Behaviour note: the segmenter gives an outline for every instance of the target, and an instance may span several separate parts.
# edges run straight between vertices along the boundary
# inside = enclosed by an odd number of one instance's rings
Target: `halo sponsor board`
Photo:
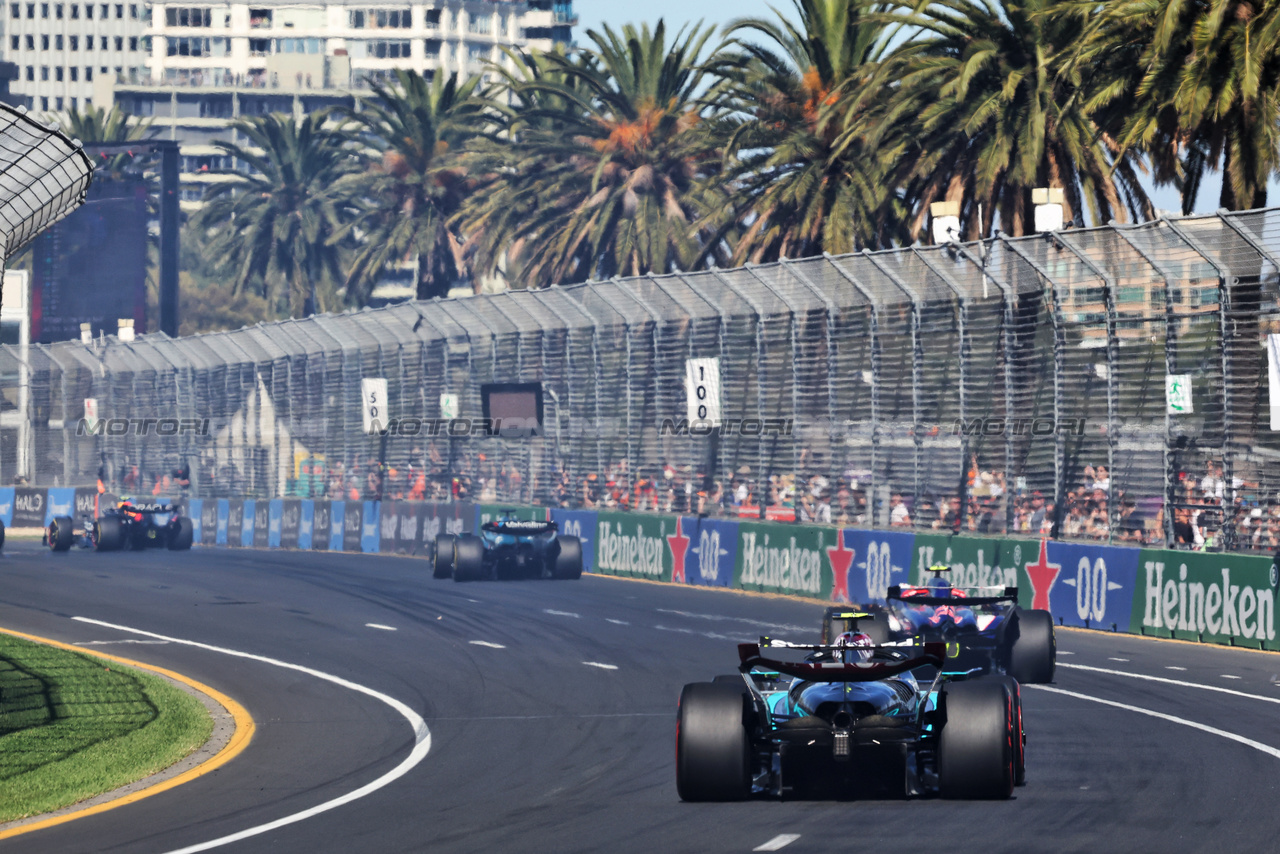
[[[1129,631],[1134,588],[1139,561],[1139,549],[1047,541],[1033,542],[1003,543],[1002,550],[1012,554],[1012,564],[1018,568],[1019,601],[1022,606],[1047,609],[1065,625],[1109,629],[1114,623],[1117,631]]]
[[[253,534],[251,542],[246,544],[261,548],[268,547],[270,534],[271,510],[272,501],[259,500],[255,502],[253,514]]]
[[[231,547],[243,547],[243,530],[245,518],[245,501],[241,499],[228,499],[228,518],[225,544]]]
[[[96,488],[88,487],[75,488],[74,504],[72,516],[74,529],[78,531],[83,530],[85,517],[91,519],[96,518],[98,493]]]
[[[1276,636],[1276,591],[1271,570],[1273,558],[1263,557],[1143,549],[1140,554],[1131,617],[1131,630],[1159,636],[1274,649],[1280,648]]]
[[[327,543],[328,551],[343,551],[346,522],[345,513],[347,501],[328,501],[329,513],[329,523]]]
[[[395,554],[398,550],[398,538],[399,522],[401,511],[413,515],[413,508],[405,502],[394,500],[385,500],[380,503],[378,515],[378,552],[388,554]]]
[[[217,499],[215,509],[216,517],[214,529],[214,545],[228,546],[228,533],[230,521],[230,501],[226,499]]]
[[[299,503],[299,518],[296,547],[301,550],[308,550],[313,549],[315,524],[315,506],[317,502],[311,499],[302,499]]]
[[[15,487],[14,491],[13,506],[11,526],[15,528],[40,528],[45,526],[46,508],[46,489],[23,487]]]
[[[593,572],[595,564],[595,549],[597,538],[597,512],[587,510],[570,510],[551,508],[552,520],[558,524],[558,535],[575,536],[581,541],[584,572]]]
[[[844,529],[842,547],[852,554],[846,557],[837,550],[828,550],[834,570],[838,571],[837,562],[847,563],[847,591],[851,602],[883,602],[889,586],[910,583],[915,537],[914,533],[888,532],[859,529]]]
[[[282,535],[283,513],[284,506],[283,499],[271,499],[268,504],[268,523],[267,546],[273,548],[281,548]]]
[[[379,549],[380,527],[379,522],[380,502],[374,501],[364,501],[361,508],[360,545],[360,550],[366,553],[376,553]]]
[[[671,546],[673,561],[673,581],[702,586],[728,587],[733,583],[738,545],[738,525],[736,521],[684,516],[678,518],[678,529],[668,540]]]
[[[295,549],[299,547],[299,537],[301,522],[301,499],[292,498],[283,500],[282,507],[279,540],[280,548]]]
[[[672,576],[672,552],[667,538],[676,532],[676,517],[609,512],[598,512],[596,522],[595,562],[593,572],[628,577],[670,581]]]
[[[342,529],[342,543],[341,550],[351,552],[358,552],[362,550],[363,517],[364,506],[362,501],[344,501]],[[335,515],[334,521],[336,525],[337,520]]]
[[[824,598],[830,598],[834,586],[831,566],[826,549],[837,544],[836,530],[767,523],[738,523],[737,552],[735,563],[735,585],[744,589]]]

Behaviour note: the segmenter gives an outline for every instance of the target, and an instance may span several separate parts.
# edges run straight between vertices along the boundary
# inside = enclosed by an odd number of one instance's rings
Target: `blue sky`
[[[574,35],[582,45],[588,43],[585,33],[588,28],[598,28],[605,23],[616,26],[628,23],[655,23],[660,18],[665,19],[668,27],[701,21],[721,27],[738,17],[772,17],[771,7],[792,12],[791,0],[772,3],[760,0],[650,0],[636,4],[618,2],[614,0],[574,0],[574,8],[581,22]],[[1206,176],[1196,206],[1196,212],[1211,212],[1216,209],[1221,185],[1219,175]],[[1153,191],[1155,206],[1176,213],[1180,207],[1177,194],[1171,187]],[[1280,185],[1273,181],[1270,187],[1269,200],[1273,203],[1280,198]]]

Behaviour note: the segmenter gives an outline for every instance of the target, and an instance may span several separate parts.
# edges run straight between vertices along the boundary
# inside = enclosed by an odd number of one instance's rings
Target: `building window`
[[[78,68],[73,66],[69,68],[70,82],[78,82]]]
[[[484,45],[468,44],[468,56],[471,61],[478,62],[488,58],[489,54],[489,48]]]
[[[85,4],[85,15],[86,19],[91,20],[93,19],[93,12],[94,8],[93,4]],[[88,99],[86,99],[86,103],[89,103]]]
[[[50,44],[49,36],[47,35],[41,35],[41,49],[46,51],[49,50]]]
[[[124,4],[115,4],[115,15],[116,19],[124,19]]]
[[[427,9],[425,16],[425,22],[428,27],[436,27],[440,25],[441,10],[437,9]]]
[[[69,46],[70,50],[75,51],[79,49],[79,37],[76,35],[70,35],[69,38]]]
[[[93,78],[93,66],[86,66],[84,70],[85,70],[85,82],[92,82]]]
[[[70,17],[74,20],[78,20],[80,16],[80,8],[78,4],[72,4],[70,7]]]
[[[49,70],[48,66],[41,66],[40,73],[40,78],[42,82],[47,82],[49,79]]]
[[[129,39],[129,51],[138,51],[138,37],[132,35]]]
[[[64,70],[63,66],[58,66],[54,68],[55,72],[55,82],[62,82],[64,78]]]
[[[323,40],[316,38],[305,39],[301,38],[283,38],[273,40],[272,53],[283,54],[321,54],[323,47]]]
[[[100,36],[100,44],[101,50],[108,50],[109,46],[108,37],[106,36]]]
[[[16,51],[20,49],[20,37],[17,35],[12,35],[10,39],[11,49],[12,50]]]
[[[41,96],[41,106],[42,110],[49,111],[49,98],[46,96]]]
[[[20,18],[20,4],[16,3],[12,3],[10,7],[11,11],[11,19],[16,20]]]
[[[64,98],[60,96],[55,98],[55,109],[61,111],[64,107]]]
[[[26,66],[26,80],[30,82],[34,82],[34,66]]]
[[[250,24],[251,28],[270,28],[272,24],[272,10],[268,9],[250,9]]]
[[[55,50],[63,51],[63,36],[59,34],[54,37],[54,44]]]
[[[166,7],[165,18],[167,26],[184,27],[193,27],[206,28],[211,27],[212,15],[212,10],[208,8]]]
[[[251,57],[264,57],[269,54],[271,47],[271,39],[256,39],[252,38],[248,40],[249,44],[249,52]]]
[[[130,14],[130,18],[134,20],[138,20],[138,6],[135,4],[130,4],[129,8]]]
[[[26,48],[29,50],[34,50],[35,46],[34,35],[26,35],[25,38]]]
[[[355,29],[398,29],[411,27],[411,12],[409,8],[381,9],[351,10],[350,15],[350,26]]]
[[[123,51],[123,36],[114,36],[115,48],[116,51]]]
[[[490,34],[492,30],[492,17],[488,15],[478,16],[470,16],[468,24],[468,29],[470,33],[482,35]]]
[[[35,3],[27,3],[27,19],[35,19]]]
[[[211,57],[211,39],[203,37],[169,37],[167,41],[167,56]],[[218,42],[224,42],[224,39],[217,39]]]
[[[104,20],[108,19],[109,15],[109,4],[100,4],[100,19]]]
[[[410,42],[406,40],[376,40],[367,42],[366,56],[372,58],[408,58],[410,54]]]
[[[63,4],[55,4],[55,18],[59,20],[63,19],[64,13],[64,8]]]

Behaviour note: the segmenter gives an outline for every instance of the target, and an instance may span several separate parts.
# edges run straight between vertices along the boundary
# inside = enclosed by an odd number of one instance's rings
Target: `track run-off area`
[[[726,804],[685,804],[675,795],[674,715],[681,686],[735,670],[737,642],[771,636],[811,642],[818,636],[823,603],[590,576],[576,582],[457,583],[433,580],[422,558],[243,550],[51,555],[34,543],[9,541],[0,557],[0,627],[110,652],[182,673],[233,698],[247,709],[256,725],[252,741],[236,759],[184,784],[112,810],[0,839],[3,852],[576,852],[833,851],[877,845],[969,851],[1195,851],[1272,850],[1280,833],[1275,781],[1280,780],[1280,655],[1087,631],[1058,631],[1059,667],[1054,685],[1026,687],[1027,782],[1010,801],[880,800],[763,800]]]

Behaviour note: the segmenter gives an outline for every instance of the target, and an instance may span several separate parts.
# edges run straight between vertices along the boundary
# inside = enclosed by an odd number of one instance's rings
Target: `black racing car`
[[[583,568],[582,542],[576,537],[558,534],[558,526],[552,521],[515,519],[513,513],[505,513],[496,519],[481,526],[481,535],[440,535],[436,537],[433,558],[435,578],[453,577],[455,581],[544,578],[571,580],[580,578]]]
[[[180,509],[168,501],[141,501],[124,497],[115,507],[100,511],[96,519],[89,516],[83,517],[83,532],[78,541],[80,547],[103,551],[165,547],[171,550],[186,550],[191,548],[193,541],[193,524],[191,519],[181,515]],[[77,543],[71,517],[60,516],[53,519],[45,533],[45,542],[52,551],[66,551]]]
[[[676,741],[677,791],[684,801],[740,800],[753,795],[779,797],[917,796],[936,792],[946,798],[1009,798],[1025,777],[1025,742],[1019,686],[1012,677],[944,672],[944,644],[900,647],[791,644],[762,638],[759,644],[739,644],[740,672],[684,686],[678,707]],[[780,648],[805,654],[803,660],[764,657],[764,650]]]

